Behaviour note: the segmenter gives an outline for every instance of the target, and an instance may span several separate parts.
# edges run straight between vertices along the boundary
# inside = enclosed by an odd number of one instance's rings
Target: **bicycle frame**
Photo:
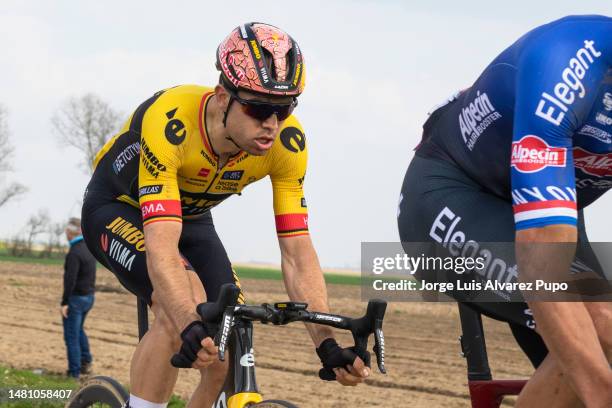
[[[525,380],[493,380],[488,360],[481,315],[463,303],[458,303],[462,330],[460,340],[462,355],[467,359],[468,383],[472,408],[499,408],[505,395],[519,395],[526,382]]]
[[[253,326],[251,322],[240,319],[236,319],[230,333],[229,346],[228,372],[223,386],[212,408],[241,408],[248,404],[261,402],[263,398],[259,392],[255,375],[255,364],[253,344]]]

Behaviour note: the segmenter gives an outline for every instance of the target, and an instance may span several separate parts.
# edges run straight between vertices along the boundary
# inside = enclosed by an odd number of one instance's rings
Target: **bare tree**
[[[30,216],[26,224],[25,229],[25,235],[26,249],[28,254],[32,254],[33,247],[35,239],[42,233],[44,233],[48,231],[51,220],[47,210],[40,209],[37,214]]]
[[[110,107],[111,106],[92,92],[79,97],[72,97],[65,102],[51,118],[53,128],[62,143],[76,148],[85,155],[80,165],[86,173],[91,174],[93,161],[96,154],[109,138],[119,127],[121,114]]]
[[[51,220],[47,210],[43,209],[40,209],[37,214],[30,216],[21,231],[10,240],[9,249],[12,256],[30,256],[33,254],[34,244],[36,240],[40,235],[49,231],[49,227]]]
[[[12,170],[11,161],[14,149],[9,140],[9,133],[7,121],[7,113],[5,108],[0,104],[0,178],[3,174]],[[0,190],[0,208],[2,206],[11,200],[26,192],[27,188],[21,184],[14,182],[5,187]]]

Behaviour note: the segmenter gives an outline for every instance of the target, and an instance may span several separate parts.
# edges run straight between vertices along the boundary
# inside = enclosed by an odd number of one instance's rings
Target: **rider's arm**
[[[282,257],[282,268],[287,292],[292,300],[307,302],[311,310],[328,311],[326,287],[316,253],[310,238],[308,228],[308,215],[303,190],[303,185],[306,172],[308,152],[303,128],[294,116],[290,116],[283,124],[280,133],[280,143],[276,144],[271,152],[271,163],[270,176],[273,188],[273,200],[276,226]],[[325,338],[332,337],[332,331],[327,327],[307,324],[308,330],[317,348]]]
[[[178,249],[178,244],[182,229],[182,218],[180,197],[177,179],[177,173],[182,163],[183,152],[191,134],[194,133],[193,127],[178,101],[172,100],[173,96],[166,92],[147,110],[142,121],[142,131],[140,145],[140,162],[138,182],[139,192],[139,200],[143,221],[148,272],[153,286],[153,302],[159,302],[180,333],[191,321],[198,320],[195,308],[198,302],[194,298],[194,292]]]
[[[528,302],[536,321],[538,333],[542,336],[548,348],[556,357],[564,373],[567,373],[577,393],[588,406],[593,397],[597,398],[599,390],[611,389],[612,385],[609,364],[598,339],[598,333],[583,302]],[[576,242],[577,235],[576,228],[570,225],[550,225],[545,227],[520,230],[516,232],[517,256],[521,280],[533,282],[547,272],[553,277],[561,271],[568,271],[574,256],[575,245],[532,245],[539,242],[551,243],[556,242],[565,243]]]
[[[156,222],[144,226],[145,242],[148,272],[154,288],[153,301],[159,301],[165,313],[170,317],[178,332],[182,331],[185,327],[195,320],[199,320],[195,307],[202,301],[194,297],[195,292],[178,250],[178,242],[181,234],[182,224],[177,222]]]
[[[515,111],[511,163],[512,195],[516,227],[517,257],[519,279],[532,282],[536,279],[555,281],[568,280],[570,267],[575,252],[577,216],[577,198],[573,160],[574,137],[589,114],[600,82],[607,69],[597,45],[591,42],[559,41],[555,47],[533,47],[525,50],[517,67]],[[529,306],[533,311],[538,331],[579,397],[587,406],[602,397],[612,377],[592,320],[583,302],[543,302],[529,301]],[[580,47],[582,54],[589,53],[589,68],[579,77],[569,71]],[[532,243],[558,243],[553,245]]]
[[[293,301],[307,302],[310,310],[328,312],[327,292],[318,258],[309,235],[303,235],[290,238],[279,238],[282,260],[281,266],[288,295]],[[316,347],[324,340],[333,336],[332,330],[328,327],[312,324],[305,324]]]

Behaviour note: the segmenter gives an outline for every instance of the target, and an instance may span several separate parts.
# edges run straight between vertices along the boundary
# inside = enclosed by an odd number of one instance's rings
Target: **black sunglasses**
[[[254,100],[244,99],[238,96],[234,90],[228,89],[227,90],[230,95],[230,105],[232,100],[237,101],[242,107],[243,112],[249,116],[260,121],[264,121],[274,114],[276,114],[279,121],[282,121],[288,118],[298,104],[297,98],[293,98],[292,102],[285,104],[277,104]]]

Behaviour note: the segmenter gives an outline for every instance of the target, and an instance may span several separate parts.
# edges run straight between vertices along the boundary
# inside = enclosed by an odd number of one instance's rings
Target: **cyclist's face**
[[[245,108],[236,99],[230,106],[227,119],[227,130],[235,143],[248,153],[254,155],[264,155],[272,146],[278,134],[279,128],[282,124],[278,119],[275,113],[263,120],[256,119],[247,113]],[[259,102],[266,102],[274,104],[289,104],[293,101],[291,97],[278,97],[257,95],[242,91],[238,91],[238,96],[244,100],[251,100]]]

